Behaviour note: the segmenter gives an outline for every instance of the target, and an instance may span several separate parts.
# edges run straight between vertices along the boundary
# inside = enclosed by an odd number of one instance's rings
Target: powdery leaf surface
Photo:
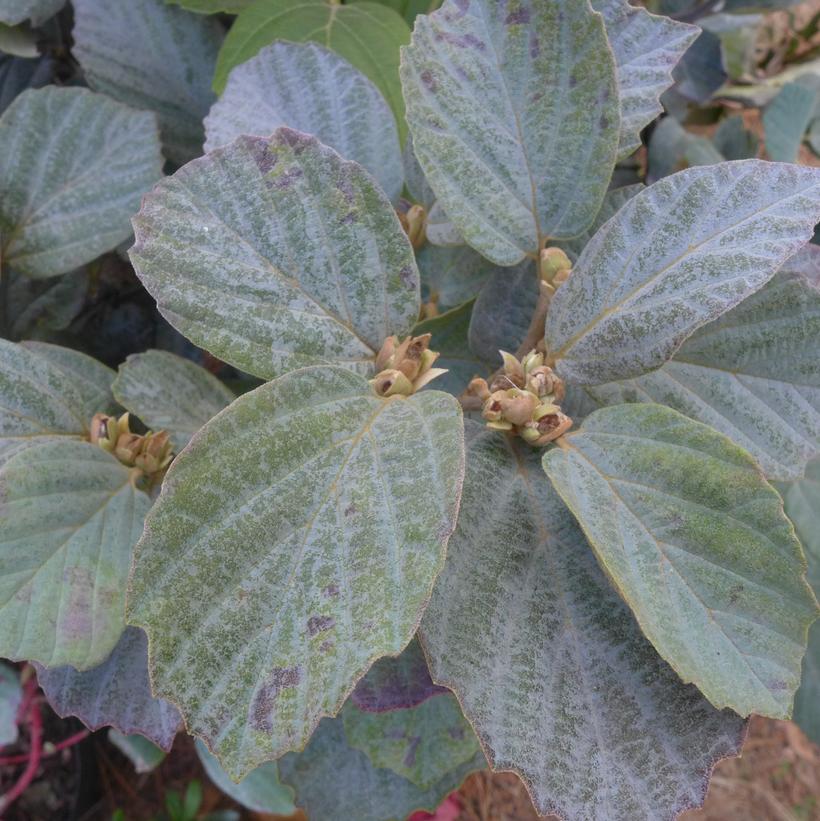
[[[817,605],[805,579],[805,561],[776,491],[767,484],[749,454],[713,429],[661,405],[631,404],[600,409],[586,418],[581,428],[564,436],[544,457],[544,469],[585,532],[603,568],[634,613],[644,633],[685,682],[694,682],[716,707],[729,707],[745,717],[752,712],[776,718],[790,718],[809,627],[817,615]]]
[[[347,159],[358,162],[376,178],[391,201],[395,201],[402,189],[404,172],[396,122],[382,94],[370,79],[340,56],[315,43],[289,43],[280,41],[264,48],[252,58],[232,70],[225,90],[205,120],[207,151],[226,144],[241,134],[268,136],[278,127],[285,126],[312,135]]]
[[[544,476],[538,452],[468,422],[468,464],[458,526],[449,544],[447,565],[437,583],[420,631],[435,681],[454,689],[494,769],[515,771],[523,778],[539,812],[571,820],[652,821],[675,818],[683,809],[702,805],[712,765],[719,758],[738,753],[745,733],[744,721],[729,711],[716,711],[692,685],[685,685],[653,649],[601,571],[581,531]]]
[[[209,372],[189,360],[164,351],[150,350],[143,353],[131,355],[122,365],[112,387],[118,402],[154,431],[167,430],[177,451],[181,450],[188,442],[193,434],[235,398],[234,393]]]
[[[820,294],[789,262],[767,285],[720,318],[696,331],[669,361],[659,369],[635,378],[587,389],[601,404],[620,404],[626,402],[654,402],[667,405],[722,432],[753,455],[770,479],[789,480],[801,477],[809,460],[820,454],[820,361],[816,344],[820,336]]]
[[[168,5],[162,0],[75,0],[74,46],[72,51],[81,65],[90,86],[130,106],[155,112],[159,122],[165,154],[175,163],[182,164],[201,154],[204,135],[203,120],[215,98],[210,85],[223,35],[220,23]]]
[[[112,456],[87,442],[53,441],[26,448],[7,461],[0,472],[0,656],[16,660],[32,660],[50,667],[69,664],[83,671],[102,663],[117,643],[125,627],[125,591],[133,547],[142,532],[143,521],[151,503],[148,496],[131,485],[129,471]]]
[[[83,89],[50,87],[22,92],[0,117],[0,177],[3,181],[3,194],[0,204],[0,250],[3,256],[3,265],[28,276],[47,277],[65,273],[116,247],[130,235],[129,217],[138,210],[141,197],[161,176],[162,160],[155,118],[150,113],[135,111],[105,96]]]
[[[70,666],[44,668],[37,664],[38,681],[51,707],[63,718],[71,716],[77,717],[92,731],[111,725],[123,734],[140,734],[167,752],[171,749],[175,735],[182,727],[182,719],[176,707],[168,702],[152,697],[147,664],[147,638],[143,631],[134,627],[127,627],[110,655],[99,665],[82,673]]]
[[[206,425],[171,466],[136,553],[129,594],[129,620],[149,632],[153,691],[179,705],[189,731],[205,740],[232,778],[241,778],[257,765],[305,744],[322,716],[335,714],[360,678],[378,657],[398,654],[411,639],[444,561],[446,542],[454,526],[463,472],[462,414],[454,397],[429,390],[407,399],[380,400],[362,377],[337,367],[313,367],[294,372],[242,396]]]
[[[192,341],[243,370],[265,379],[316,362],[339,364],[365,374],[372,373],[374,357],[389,334],[405,335],[412,328],[419,311],[419,278],[411,246],[387,198],[367,172],[308,135],[281,127],[269,138],[245,136],[181,168],[144,198],[142,209],[134,219],[136,243],[129,253],[136,271],[169,322]]]
[[[672,70],[701,32],[697,27],[662,16],[651,14],[643,8],[637,8],[629,4],[628,0],[591,0],[592,8],[603,15],[609,43],[615,57],[621,112],[621,126],[618,158],[625,158],[641,145],[640,132],[663,111],[660,95],[673,84]]]
[[[638,375],[662,365],[693,331],[727,311],[766,283],[780,266],[810,238],[820,216],[820,170],[751,159],[689,169],[665,178],[633,197],[591,240],[575,264],[571,278],[558,289],[546,323],[546,343],[564,379],[591,385]]]
[[[357,2],[343,5],[315,0],[278,0],[274,5],[265,0],[258,1],[242,12],[233,24],[220,52],[213,82],[214,89],[221,95],[232,68],[250,59],[262,48],[275,41],[316,42],[341,56],[371,80],[385,97],[395,116],[401,142],[405,139],[404,103],[399,78],[399,48],[410,40],[410,30],[404,19],[394,10],[384,5],[371,2]]]
[[[537,252],[543,239],[573,237],[589,226],[601,204],[613,169],[619,138],[620,116],[615,63],[601,16],[594,14],[587,0],[517,0],[508,4],[490,0],[446,0],[439,10],[416,19],[411,45],[402,50],[401,75],[415,154],[439,202],[467,242],[498,265],[512,265]]]
[[[87,437],[90,421],[94,413],[112,410],[113,400],[109,389],[115,373],[89,357],[71,350],[41,343],[16,343],[0,339],[0,465],[21,450],[31,445],[57,438],[82,439]]]

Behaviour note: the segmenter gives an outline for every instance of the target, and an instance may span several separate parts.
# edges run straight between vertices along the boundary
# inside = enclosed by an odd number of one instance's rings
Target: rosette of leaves
[[[134,691],[135,654],[143,653],[142,698],[150,700],[144,642],[137,650],[125,643],[125,595],[133,548],[140,535],[154,493],[148,472],[113,448],[103,449],[94,440],[93,420],[117,411],[117,400],[148,424],[165,424],[176,449],[183,447],[189,435],[231,400],[232,394],[201,368],[169,354],[149,352],[124,363],[119,376],[95,360],[73,350],[38,342],[11,343],[0,339],[0,621],[0,655],[15,660],[30,660],[44,667],[52,683],[62,674],[58,712],[81,715],[91,727],[114,723],[128,732],[139,731],[169,746],[178,721],[161,717],[161,727],[145,729],[129,711],[140,709]],[[122,682],[115,694],[112,689],[118,677]],[[110,703],[98,694],[107,689]],[[125,717],[109,719],[120,709]]]
[[[626,191],[608,192],[617,161],[635,149],[696,29],[616,0],[446,0],[439,11],[418,16],[401,64],[403,100],[388,99],[394,112],[406,111],[417,165],[413,185],[466,245],[425,254],[428,286],[451,260],[471,256],[476,288],[459,282],[454,310],[419,325],[421,303],[417,259],[390,201],[370,172],[310,135],[287,127],[228,140],[158,183],[135,216],[131,262],[165,318],[190,341],[265,383],[236,400],[204,373],[155,351],[126,361],[112,389],[117,401],[151,427],[167,429],[177,451],[136,546],[128,588],[127,621],[146,631],[152,696],[173,704],[233,782],[272,767],[314,818],[396,818],[433,803],[483,762],[521,774],[539,811],[569,818],[667,819],[701,802],[714,760],[739,751],[748,715],[789,716],[817,604],[805,579],[805,560],[771,480],[797,481],[818,451],[820,416],[816,288],[802,271],[804,247],[820,217],[820,171],[751,159],[696,167]],[[409,395],[378,396],[371,384],[384,340],[429,332],[455,374],[443,387],[459,394],[471,373],[487,373],[493,348],[539,347],[578,410],[575,427],[544,450],[470,422],[466,441],[459,402],[435,383]],[[124,466],[86,441],[88,419],[105,408],[78,389],[93,368],[60,379],[56,360],[22,345],[14,350],[4,426],[3,509],[42,521],[43,493],[73,494],[78,477],[42,467],[51,454],[87,455],[121,478]],[[5,656],[97,669],[122,634],[121,595],[104,637],[81,621],[73,598],[48,615],[25,611],[38,597],[15,586],[29,569],[8,565],[2,576],[11,606],[0,609]],[[238,89],[271,54],[290,51],[341,66],[316,47],[262,49],[290,24],[284,11],[258,1],[243,11],[223,47],[218,80],[258,52],[259,61],[233,76]],[[309,5],[335,50],[382,91],[396,79],[338,44],[351,42],[345,20],[372,7]],[[541,251],[562,246],[574,265],[568,277],[539,294]],[[432,678],[399,687],[395,682],[425,659],[399,656],[418,633]],[[101,646],[65,653],[71,629]],[[142,518],[111,551],[129,558]],[[400,690],[386,711],[367,710],[389,690]],[[310,61],[311,88],[332,99]],[[147,510],[151,498],[139,488],[126,491]],[[15,529],[3,527],[10,557]],[[100,549],[86,530],[81,545]],[[309,29],[290,39],[317,40]]]

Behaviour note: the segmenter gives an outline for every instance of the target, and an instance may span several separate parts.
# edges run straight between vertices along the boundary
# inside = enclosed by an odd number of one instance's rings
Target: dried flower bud
[[[386,338],[377,356],[375,364],[377,371],[385,369],[392,357],[399,343],[398,337],[393,335]]]
[[[143,439],[141,451],[135,458],[135,465],[148,475],[153,474],[165,469],[170,463],[173,457],[169,434],[165,430],[157,433],[149,433]]]
[[[538,352],[535,350],[531,350],[522,360],[522,364],[525,374],[529,374],[535,368],[543,366],[545,357],[543,353]]]
[[[402,224],[414,250],[417,250],[423,246],[426,241],[426,224],[427,218],[425,210],[423,206],[417,204],[410,207],[403,216]]]
[[[562,381],[548,366],[542,365],[532,369],[528,374],[527,385],[527,389],[531,391],[540,397],[553,396],[558,403],[564,398],[565,392],[564,386]]]
[[[142,449],[143,441],[143,437],[137,434],[131,433],[121,433],[118,438],[114,450],[114,454],[124,465],[133,466],[136,464],[136,459]]]
[[[542,281],[555,284],[558,277],[563,277],[560,281],[564,281],[569,274],[572,264],[570,260],[564,251],[555,247],[550,247],[542,250],[540,254],[540,274]]]
[[[521,363],[516,357],[509,353],[502,350],[499,352],[504,363],[503,367],[505,376],[517,387],[523,388],[525,383],[525,376],[524,369]]]
[[[482,378],[478,377],[471,380],[466,390],[466,394],[470,396],[475,396],[485,402],[490,396],[490,391],[486,380]]]
[[[501,390],[492,393],[485,402],[482,412],[482,417],[489,422],[497,422],[502,420],[503,414],[503,401],[506,400],[506,391]]]
[[[543,415],[538,421],[528,422],[521,431],[521,436],[529,443],[536,446],[543,446],[563,435],[572,425],[572,420],[559,410],[555,413]]]
[[[379,373],[371,382],[375,392],[378,396],[387,397],[395,395],[400,395],[409,396],[415,391],[412,383],[405,374],[396,369],[386,369]]]
[[[515,425],[519,426],[524,424],[529,421],[532,417],[533,412],[539,403],[539,398],[530,392],[515,388],[507,391],[500,403],[502,407],[503,418]]]

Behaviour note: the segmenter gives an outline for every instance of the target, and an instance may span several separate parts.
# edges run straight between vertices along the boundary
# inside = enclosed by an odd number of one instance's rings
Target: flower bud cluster
[[[139,469],[143,474],[150,476],[164,471],[171,462],[173,455],[169,434],[165,431],[154,433],[150,431],[143,435],[130,432],[130,416],[127,412],[118,418],[99,413],[92,418],[90,429],[90,441],[106,451],[113,454],[122,464]]]
[[[440,354],[429,349],[431,333],[419,336],[409,337],[400,342],[397,336],[391,336],[386,339],[376,359],[377,376],[370,381],[377,395],[384,397],[399,395],[410,396],[437,377],[448,371],[445,369],[432,367]]]
[[[477,396],[483,400],[482,415],[490,429],[509,431],[535,446],[543,446],[564,434],[572,426],[572,420],[561,411],[560,403],[565,395],[563,382],[544,362],[544,355],[533,350],[521,360],[504,351],[500,352],[504,362],[503,371],[496,376],[489,385],[483,378],[472,379],[467,393]]]

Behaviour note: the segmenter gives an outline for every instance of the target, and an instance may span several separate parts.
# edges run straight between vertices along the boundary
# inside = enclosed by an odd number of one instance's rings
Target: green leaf
[[[296,42],[317,42],[340,55],[371,80],[381,91],[395,115],[401,141],[405,139],[404,103],[399,78],[399,48],[410,40],[410,30],[405,21],[393,10],[375,3],[361,2],[345,5],[326,3],[319,0],[279,0],[273,4],[266,0],[259,0],[237,16],[220,52],[213,83],[216,93],[221,94],[225,88],[229,72],[236,66],[248,60],[263,47],[277,40]]]
[[[605,578],[575,521],[542,474],[539,451],[467,422],[467,470],[458,525],[448,547],[448,559],[423,620],[421,634],[435,680],[455,690],[494,770],[512,770],[521,776],[540,813],[612,821],[656,821],[702,803],[711,769],[716,759],[738,753],[745,733],[744,722],[730,711],[717,712],[692,685],[685,686],[642,635],[631,614]]]
[[[185,9],[192,12],[206,14],[213,14],[221,12],[235,15],[252,5],[255,0],[165,0],[167,4],[180,6]]]
[[[820,170],[752,160],[689,169],[665,178],[633,197],[594,237],[576,263],[571,277],[556,292],[546,323],[546,343],[563,379],[593,385],[634,376],[661,366],[693,331],[729,310],[764,284],[789,257],[810,239],[820,215]]]
[[[465,244],[455,247],[437,246],[427,243],[417,253],[416,257],[422,281],[430,297],[435,297],[439,306],[447,309],[459,306],[475,297],[486,280],[500,269]],[[509,270],[504,272],[509,276]]]
[[[687,131],[674,117],[668,116],[660,121],[652,132],[648,147],[648,168],[647,181],[653,182],[683,169],[698,166],[717,164],[726,160],[710,139]]]
[[[44,668],[36,664],[38,681],[50,705],[60,717],[77,716],[92,732],[108,725],[125,734],[140,734],[167,752],[171,749],[176,733],[182,729],[182,719],[175,705],[152,696],[147,665],[147,639],[143,631],[133,627],[126,627],[112,653],[99,665],[82,673],[70,666]]]
[[[294,804],[294,792],[292,788],[280,782],[277,762],[266,762],[252,771],[237,785],[222,768],[218,761],[198,738],[196,744],[196,751],[207,775],[217,788],[244,807],[254,812],[289,816],[296,811]]]
[[[163,750],[141,735],[137,734],[131,735],[126,735],[111,727],[108,733],[108,741],[123,753],[131,762],[137,774],[143,774],[153,771],[166,758]]]
[[[0,0],[0,23],[8,25],[16,25],[29,19],[36,27],[57,13],[65,5],[65,0]]]
[[[818,90],[797,82],[790,82],[785,84],[765,110],[762,117],[765,133],[765,147],[770,158],[778,161],[793,162],[797,160],[798,152],[809,124],[815,115],[815,108],[818,98]]]
[[[732,115],[721,122],[713,137],[713,142],[715,147],[726,160],[736,160],[752,158],[757,155],[759,143],[758,137],[746,128],[742,115]]]
[[[30,27],[24,25],[10,26],[0,22],[0,53],[27,58],[37,58],[39,54],[37,43],[37,37]]]
[[[80,88],[59,88],[54,86],[24,92],[7,108],[0,120],[0,176],[4,193],[0,203],[0,248],[4,268],[35,277],[49,277],[69,271],[116,247],[130,235],[129,217],[137,210],[143,193],[160,177],[162,163],[155,119],[151,114],[132,110],[108,98]]]
[[[86,442],[48,442],[24,450],[7,461],[0,473],[2,504],[0,527],[0,656],[18,660],[35,660],[48,667],[69,664],[81,671],[102,663],[117,643],[125,627],[125,590],[133,547],[142,532],[143,520],[150,506],[149,496],[133,487],[128,470],[111,455]]]
[[[205,121],[206,139],[205,148],[209,151],[232,140],[241,134],[268,136],[280,126],[286,126],[312,135],[347,159],[356,161],[372,173],[392,201],[397,200],[403,185],[403,166],[395,119],[379,89],[367,77],[338,55],[314,43],[277,42],[260,50],[255,56],[232,70],[222,97],[214,105]]]
[[[22,690],[19,679],[18,671],[10,665],[0,662],[0,745],[4,746],[13,744],[18,737],[17,713],[22,700]]]
[[[544,469],[584,530],[603,568],[634,613],[644,633],[685,682],[694,682],[717,708],[728,707],[745,716],[753,712],[777,718],[789,718],[809,628],[816,616],[817,604],[804,578],[805,562],[776,492],[764,481],[752,457],[721,434],[664,406],[641,404],[604,408],[588,416],[580,429],[567,435],[544,456]]]
[[[74,0],[75,18],[73,53],[81,65],[89,85],[130,106],[155,112],[159,121],[164,148],[169,159],[181,165],[202,153],[203,121],[214,98],[210,83],[222,37],[222,29],[218,23],[166,5],[162,0]]]
[[[444,209],[469,244],[498,265],[512,265],[537,252],[543,239],[573,237],[587,228],[600,207],[613,170],[619,138],[620,117],[615,64],[601,17],[592,11],[587,0],[517,0],[511,5],[485,0],[446,0],[441,9],[426,17],[417,18],[411,45],[403,50],[401,75],[416,157]]]
[[[360,821],[403,821],[416,810],[434,812],[448,794],[459,787],[471,772],[485,768],[486,762],[481,752],[468,762],[442,775],[441,779],[431,787],[424,790],[388,769],[376,768],[364,753],[354,749],[347,742],[341,719],[323,719],[303,752],[287,754],[279,763],[281,778],[296,789],[296,806],[303,808],[312,821],[335,821],[344,818]]]
[[[499,350],[515,352],[526,336],[538,299],[538,286],[536,269],[532,260],[527,259],[511,269],[497,268],[484,284],[475,302],[469,333],[469,346],[478,358],[496,369],[500,364]]]
[[[83,308],[88,290],[89,277],[87,268],[83,267],[58,277],[42,280],[11,273],[5,312],[11,323],[10,336],[16,339],[27,337],[47,336],[52,332],[66,329]]]
[[[341,368],[325,366],[298,370],[240,397],[201,430],[171,466],[136,553],[129,596],[129,620],[149,632],[153,692],[180,705],[189,731],[205,740],[233,779],[239,779],[261,762],[303,745],[322,716],[334,714],[376,657],[398,653],[412,637],[444,559],[446,542],[455,524],[463,467],[461,415],[457,400],[439,391],[425,391],[408,399],[379,400],[362,377]]]
[[[364,374],[372,374],[374,357],[387,335],[408,333],[419,311],[418,274],[410,244],[385,196],[365,170],[308,136],[282,127],[269,139],[245,136],[180,169],[144,198],[142,209],[134,221],[136,243],[129,254],[141,281],[156,299],[163,315],[190,340],[247,372],[265,378],[315,363],[338,363]]]
[[[341,714],[348,744],[367,755],[374,767],[388,769],[423,789],[428,789],[441,779],[442,775],[474,759],[480,748],[474,732],[462,713],[457,700],[450,692],[432,696],[414,707],[377,713],[362,711],[348,700]]]
[[[416,17],[420,14],[429,14],[441,5],[441,0],[377,0],[380,4],[388,7],[394,10],[406,20],[410,27],[413,26]]]
[[[236,396],[215,377],[191,361],[164,351],[152,350],[129,356],[119,369],[119,373],[112,387],[118,402],[153,430],[167,430],[170,434],[175,450],[179,451],[186,445],[195,432],[232,401]]]
[[[24,90],[30,88],[38,88],[51,82],[53,76],[54,64],[50,57],[43,56],[36,60],[21,59],[0,54],[0,114],[2,114],[11,102]]]
[[[470,301],[438,316],[419,323],[413,330],[413,335],[420,335],[428,332],[432,334],[431,348],[441,354],[435,366],[448,369],[448,373],[437,378],[432,384],[434,388],[447,391],[457,396],[463,392],[472,378],[478,375],[487,375],[487,368],[471,350],[468,343],[468,333],[474,303]]]
[[[107,370],[109,388],[115,374],[90,358],[76,352],[68,352],[66,356],[73,357],[79,366],[86,368],[86,375],[82,379],[72,370],[54,360],[54,346],[27,344],[16,344],[0,339],[0,465],[24,448],[56,438],[81,439],[87,438],[91,418],[95,412],[111,411],[112,397],[97,380]]]
[[[807,578],[816,594],[820,593],[820,461],[814,461],[809,465],[805,476],[789,486],[784,495],[786,513],[792,521],[804,548],[808,564]],[[820,622],[815,622],[809,633],[809,646],[804,660],[801,683],[795,698],[793,719],[815,743],[820,743]]]
[[[672,19],[651,14],[644,9],[631,6],[627,0],[591,0],[592,8],[603,15],[609,43],[615,57],[621,113],[621,127],[618,157],[624,158],[641,146],[640,132],[661,113],[660,95],[673,84],[672,71],[701,32],[698,28]]]
[[[820,361],[817,355],[817,341],[820,337],[820,294],[799,272],[799,265],[789,261],[766,286],[716,321],[695,332],[664,367],[636,378],[589,388],[591,395],[603,404],[621,404],[625,402],[655,402],[669,406],[720,431],[752,454],[770,479],[789,480],[802,476],[808,461],[820,454]]]

